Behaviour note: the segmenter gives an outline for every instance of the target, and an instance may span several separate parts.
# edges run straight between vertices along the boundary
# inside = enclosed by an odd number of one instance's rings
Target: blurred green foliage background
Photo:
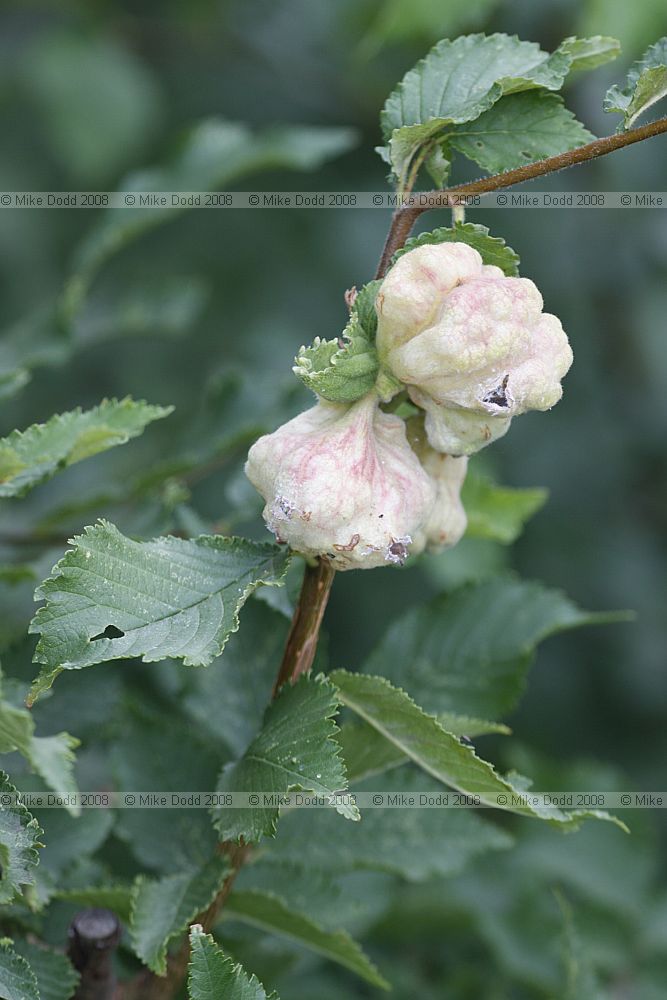
[[[308,396],[289,372],[299,345],[338,334],[345,322],[344,290],[372,277],[390,218],[386,210],[192,211],[144,233],[105,261],[74,311],[63,298],[89,232],[103,221],[94,211],[1,210],[0,227],[0,434],[100,398],[127,394],[176,407],[176,412],[131,445],[72,468],[27,500],[0,508],[0,564],[4,567],[0,587],[0,633],[5,671],[22,680],[30,676],[30,645],[22,638],[31,614],[33,585],[62,551],[67,534],[106,514],[125,532],[148,536],[169,530],[227,529],[263,537],[259,500],[242,477],[244,451],[253,434],[307,405]],[[455,551],[404,570],[340,575],[327,616],[328,658],[337,667],[355,668],[399,612],[454,582],[479,578],[503,565],[563,589],[586,608],[635,608],[638,621],[554,638],[541,651],[521,708],[510,721],[516,738],[488,744],[501,765],[533,768],[537,787],[584,784],[657,790],[664,787],[667,753],[666,578],[667,232],[664,210],[476,210],[467,214],[507,240],[570,336],[576,358],[562,402],[551,414],[525,416],[483,459],[508,485],[548,487],[551,499],[512,549],[469,538]],[[0,190],[113,190],[130,171],[170,161],[195,123],[214,116],[262,130],[280,123],[336,128],[326,163],[312,172],[270,169],[280,158],[266,156],[267,169],[230,180],[238,189],[383,190],[385,168],[372,149],[379,142],[378,111],[398,78],[436,39],[474,30],[514,32],[551,50],[566,34],[611,34],[622,40],[623,58],[574,83],[565,97],[579,118],[598,136],[612,132],[617,121],[601,112],[604,89],[667,28],[667,10],[655,0],[543,0],[535,2],[405,0],[260,0],[108,3],[5,3],[0,11]],[[662,890],[647,903],[650,883],[665,875],[663,814],[633,818],[633,838],[595,827],[569,838],[529,828],[519,849],[443,886],[413,886],[387,900],[371,881],[370,949],[394,977],[397,997],[478,997],[474,968],[492,967],[500,978],[485,997],[596,996],[595,992],[564,993],[549,950],[570,919],[549,888],[563,883],[583,899],[584,950],[618,979],[616,997],[664,997],[661,975],[628,981],[626,964],[652,965],[650,935],[667,936],[667,897]],[[664,190],[667,139],[660,137],[538,183],[541,190]],[[97,667],[84,678],[67,678],[43,711],[44,730],[66,726],[83,740],[78,777],[83,788],[101,772],[92,739],[111,667]],[[285,997],[340,996],[340,986],[316,969],[283,985]],[[279,953],[267,946],[247,962],[279,985],[289,973]],[[78,684],[90,702],[79,723],[70,701]],[[424,229],[447,223],[447,213],[432,213],[422,219]],[[155,669],[141,666],[141,682],[155,692]],[[247,384],[235,383],[232,372],[251,373]]]

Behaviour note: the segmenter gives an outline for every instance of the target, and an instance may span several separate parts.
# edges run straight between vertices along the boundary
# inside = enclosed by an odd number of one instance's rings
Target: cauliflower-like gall
[[[573,361],[567,337],[557,317],[542,312],[543,300],[532,280],[505,276],[499,267],[484,265],[478,252],[463,242],[421,246],[402,255],[383,281],[375,301],[378,317],[377,344],[381,363],[407,387],[412,400],[426,411],[426,430],[430,444],[439,452],[455,455],[471,454],[507,432],[512,417],[532,409],[547,410],[562,397],[561,381]]]
[[[468,463],[468,456],[454,456],[438,452],[429,445],[425,433],[423,416],[410,418],[407,423],[407,433],[408,439],[422,466],[432,479],[436,488],[436,498],[430,514],[423,526],[420,534],[416,540],[418,546],[431,552],[449,548],[457,544],[464,535],[467,525],[467,516],[461,500],[461,491],[467,471]]]
[[[374,393],[349,406],[322,401],[255,443],[250,450],[246,466],[247,476],[266,501],[264,519],[279,541],[306,555],[327,557],[337,570],[371,568],[394,563],[400,565],[411,551],[436,503],[437,487],[408,443],[403,420],[380,409]]]

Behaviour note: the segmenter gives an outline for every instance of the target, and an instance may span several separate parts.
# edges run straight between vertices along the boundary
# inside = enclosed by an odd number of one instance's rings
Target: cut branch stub
[[[81,976],[80,983],[73,1000],[113,1000],[116,984],[116,978],[113,966],[113,955],[121,937],[122,927],[118,918],[110,909],[90,908],[82,911],[75,916],[68,930],[68,955]]]

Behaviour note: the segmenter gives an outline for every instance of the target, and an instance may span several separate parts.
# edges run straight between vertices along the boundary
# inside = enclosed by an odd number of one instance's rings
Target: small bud
[[[426,430],[430,444],[440,452],[456,455],[471,454],[505,433],[513,417],[532,409],[545,410],[554,405],[563,395],[560,382],[572,363],[572,351],[558,318],[542,312],[543,300],[536,286],[529,279],[506,277],[498,267],[483,265],[480,254],[465,243],[445,243],[418,247],[400,257],[383,282],[375,302],[378,314],[377,346],[382,364],[408,388],[412,400],[426,411]]]
[[[467,518],[460,495],[467,471],[468,456],[457,457],[436,451],[428,443],[424,427],[424,417],[412,417],[407,424],[407,435],[413,449],[419,458],[423,468],[431,476],[436,488],[436,499],[430,514],[424,525],[418,542],[429,551],[438,551],[456,545],[464,535],[467,525]]]
[[[302,554],[327,557],[336,569],[370,568],[390,564],[401,564],[414,549],[414,543],[436,500],[436,485],[424,470],[407,440],[404,421],[379,409],[377,398],[372,393],[350,406],[323,401],[255,443],[249,453],[245,473],[266,501],[263,518],[277,538]]]

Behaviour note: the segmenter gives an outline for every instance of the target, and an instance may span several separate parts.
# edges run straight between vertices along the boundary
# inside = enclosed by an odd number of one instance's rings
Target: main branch
[[[667,117],[620,134],[596,140],[577,149],[500,174],[448,189],[429,193],[425,205],[408,203],[394,214],[376,276],[381,279],[386,273],[394,253],[405,244],[418,216],[432,208],[450,206],[464,195],[485,193],[512,186],[603,155],[627,145],[667,132]],[[274,697],[285,682],[292,682],[311,668],[316,652],[321,624],[328,600],[335,572],[327,560],[321,559],[314,564],[306,566],[302,586],[273,693]],[[154,997],[166,1000],[174,995],[186,975],[189,947],[186,939],[180,950],[171,957],[167,979],[145,971],[132,982],[121,985],[117,994],[118,1000],[150,1000]],[[206,930],[213,927],[231,889],[235,878],[249,853],[247,847],[224,843],[218,849],[230,855],[232,870],[222,889],[209,909],[195,920],[205,923]]]
[[[549,174],[602,156],[621,148],[652,137],[667,132],[667,116],[656,121],[607,137],[596,139],[589,143],[569,151],[504,172],[447,189],[406,196],[406,204],[395,212],[375,278],[380,278],[385,275],[394,254],[403,247],[418,217],[425,212],[438,207],[447,207],[457,203],[465,195],[489,193]]]

